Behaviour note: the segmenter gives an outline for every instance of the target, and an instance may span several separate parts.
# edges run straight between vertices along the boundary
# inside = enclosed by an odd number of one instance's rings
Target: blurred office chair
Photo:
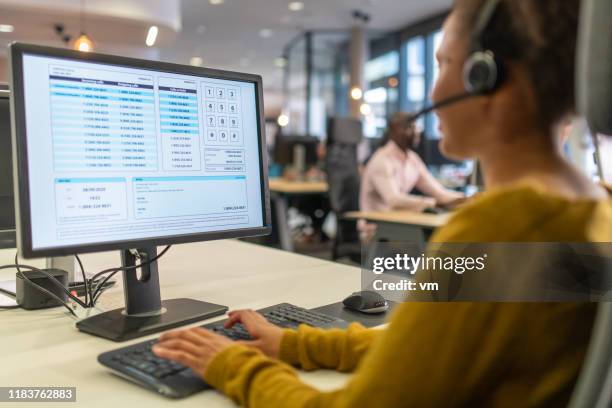
[[[347,256],[355,262],[360,262],[361,256],[360,244],[356,221],[343,219],[343,213],[359,210],[360,179],[357,156],[357,147],[362,138],[362,126],[360,121],[352,118],[329,118],[327,129],[327,150],[325,168],[329,189],[329,196],[331,208],[337,219],[337,230],[332,249],[332,259],[336,260]]]
[[[609,22],[612,18],[612,2],[608,0],[583,0],[580,21],[580,28],[577,57],[577,95],[579,112],[586,117],[592,132],[612,135],[612,46],[612,26]],[[587,354],[569,405],[570,408],[602,408],[612,406],[612,302],[603,302],[599,305]]]

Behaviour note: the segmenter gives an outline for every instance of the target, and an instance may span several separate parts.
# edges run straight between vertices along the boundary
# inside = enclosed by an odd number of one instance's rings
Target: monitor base
[[[229,309],[225,306],[185,298],[162,300],[162,309],[166,309],[164,313],[157,315],[142,317],[129,316],[124,313],[124,309],[117,309],[96,315],[77,322],[76,326],[80,331],[118,342],[132,339],[203,320],[224,314]]]

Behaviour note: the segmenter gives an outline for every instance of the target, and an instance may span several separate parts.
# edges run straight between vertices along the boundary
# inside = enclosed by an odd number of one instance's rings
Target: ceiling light
[[[289,117],[285,114],[280,114],[277,120],[278,125],[282,127],[284,127],[288,125],[289,123]]]
[[[203,65],[203,60],[201,57],[197,57],[191,57],[189,63],[193,66],[197,66],[199,67]]]
[[[372,112],[371,106],[369,104],[365,103],[362,103],[360,107],[360,111],[362,115],[367,116],[371,114]]]
[[[14,26],[9,24],[0,24],[0,32],[5,33],[10,33],[14,31]]]
[[[212,5],[219,5],[224,3],[224,0],[209,0],[209,3]]]
[[[75,42],[74,45],[74,49],[83,52],[88,52],[93,51],[94,46],[92,40],[84,33],[82,33]]]
[[[151,26],[148,31],[148,33],[145,41],[147,46],[152,47],[155,43],[157,38],[158,32],[159,31],[157,26]]]
[[[73,45],[76,50],[83,52],[88,52],[93,51],[94,45],[92,40],[86,33],[86,19],[85,0],[81,0],[80,5],[80,9],[79,11],[80,15],[79,19],[81,35],[77,39]]]
[[[265,29],[260,30],[259,35],[263,38],[268,38],[272,36],[273,32],[271,29],[269,29],[265,28]]]
[[[279,58],[275,58],[274,63],[278,68],[284,68],[287,64],[287,59],[283,57],[277,57]]]
[[[389,86],[393,88],[397,88],[399,84],[398,79],[395,77],[390,77],[388,80],[388,82]]]
[[[356,86],[351,89],[350,94],[351,98],[355,100],[359,100],[362,98],[363,94],[363,92],[361,88]]]
[[[299,1],[292,1],[294,2],[290,2],[288,5],[289,10],[294,11],[299,11],[303,10],[304,6],[304,3]]]

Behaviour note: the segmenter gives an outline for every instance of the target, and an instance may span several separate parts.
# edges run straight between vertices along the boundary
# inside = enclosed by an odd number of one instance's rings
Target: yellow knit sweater
[[[257,350],[240,345],[231,346],[216,356],[205,373],[205,380],[239,404],[250,407],[469,407],[561,407],[567,403],[583,360],[590,335],[596,305],[583,303],[404,303],[396,309],[386,330],[371,330],[354,323],[346,330],[322,330],[302,326],[296,331],[286,330],[281,345],[280,361],[265,356]],[[532,187],[519,186],[487,193],[458,212],[432,239],[437,242],[547,242],[612,241],[612,201],[571,201],[539,191]],[[326,368],[355,373],[345,388],[332,392],[321,392],[301,382],[292,366],[308,370]]]

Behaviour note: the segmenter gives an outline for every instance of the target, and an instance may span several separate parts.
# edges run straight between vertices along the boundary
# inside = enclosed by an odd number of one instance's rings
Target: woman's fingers
[[[208,366],[214,357],[226,348],[231,346],[234,343],[229,339],[202,328],[198,327],[191,329],[169,332],[161,336],[158,343],[153,346],[153,350],[154,354],[162,358],[176,361],[189,367],[202,376]]]
[[[194,355],[182,349],[167,348],[161,344],[158,344],[153,347],[153,352],[158,356],[165,359],[172,360],[178,362],[195,370],[197,370],[199,365],[198,358]]]
[[[192,329],[188,329],[186,330],[180,330],[164,333],[160,336],[159,341],[161,342],[173,339],[181,339],[192,343],[198,345],[202,345],[205,340],[205,336],[199,331]]]
[[[240,323],[242,314],[244,311],[240,310],[238,311],[233,311],[228,313],[228,320],[224,323],[224,327],[226,328],[230,328],[235,325],[235,324]]]
[[[242,323],[249,333],[256,336],[260,334],[261,329],[267,325],[271,324],[260,314],[252,310],[242,310],[234,313],[229,317],[233,320],[232,326],[233,325],[238,322]],[[225,327],[231,327],[230,325]]]
[[[173,350],[178,350],[183,351],[190,354],[194,356],[199,356],[201,353],[201,346],[193,343],[189,341],[180,339],[172,339],[161,342],[156,343],[156,347]]]
[[[205,343],[206,342],[212,337],[214,336],[218,336],[218,334],[214,333],[211,331],[207,329],[205,329],[201,327],[195,327],[191,329],[194,333],[200,340],[201,341]]]

